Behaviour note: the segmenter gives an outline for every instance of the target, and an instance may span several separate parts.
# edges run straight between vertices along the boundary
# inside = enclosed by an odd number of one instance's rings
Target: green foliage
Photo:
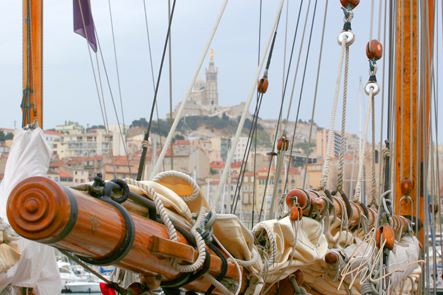
[[[175,135],[174,139],[179,140],[185,140],[185,137],[181,135],[177,134],[178,135]]]
[[[313,150],[312,148],[316,146],[316,144],[315,142],[311,142],[310,145],[307,143],[309,142],[299,142],[295,144],[294,147],[302,149],[305,154],[307,154],[308,149],[308,145],[309,145],[309,152],[312,152]]]
[[[211,167],[210,166],[210,171],[211,175],[215,175],[217,172],[217,170]]]
[[[9,133],[5,135],[6,134],[2,131],[0,131],[0,141],[3,141],[13,139],[13,134],[11,133]]]
[[[105,129],[105,126],[103,125],[94,125],[86,129],[86,132],[88,132],[93,129]]]

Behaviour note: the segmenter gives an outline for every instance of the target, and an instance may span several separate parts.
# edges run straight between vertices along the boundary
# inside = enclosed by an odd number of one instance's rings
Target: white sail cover
[[[25,287],[34,288],[35,295],[49,295],[60,294],[62,286],[53,248],[21,238],[17,242],[22,252],[20,259],[16,265],[15,265],[5,273],[0,274],[0,290],[4,289],[8,284],[18,287]],[[6,214],[6,206],[9,195],[12,190],[18,183],[27,178],[34,176],[46,176],[48,170],[50,157],[52,153],[51,149],[45,141],[42,129],[38,128],[34,130],[20,130],[16,135],[13,142],[6,166],[5,172],[5,176],[0,186],[0,217],[9,223]]]

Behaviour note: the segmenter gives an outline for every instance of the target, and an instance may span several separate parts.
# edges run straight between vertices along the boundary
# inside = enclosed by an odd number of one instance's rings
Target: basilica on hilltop
[[[215,68],[214,63],[214,52],[211,48],[209,66],[205,71],[206,77],[206,81],[199,77],[196,80],[193,88],[183,110],[182,117],[191,116],[217,116],[222,117],[224,114],[232,118],[236,118],[241,115],[246,102],[233,106],[219,106],[218,83],[218,68]],[[171,117],[175,118],[181,104],[180,102],[175,108]],[[247,117],[251,118],[249,111]],[[169,113],[166,117],[169,118]]]

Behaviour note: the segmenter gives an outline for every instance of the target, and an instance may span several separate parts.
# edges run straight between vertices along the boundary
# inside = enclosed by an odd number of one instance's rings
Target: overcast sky
[[[44,128],[48,129],[62,124],[67,120],[76,121],[85,126],[103,124],[96,87],[87,46],[85,40],[73,32],[72,1],[44,0]],[[258,46],[259,0],[231,0],[228,4],[212,44],[215,65],[218,69],[218,82],[219,104],[223,106],[234,105],[246,100],[253,82],[257,64]],[[134,119],[149,118],[154,95],[144,13],[142,0],[110,1],[112,11],[125,121],[129,125]],[[221,6],[222,0],[182,0],[177,2],[172,27],[172,62],[173,108],[183,99]],[[0,100],[3,110],[0,117],[0,127],[11,128],[21,125],[22,73],[22,1],[12,0],[1,0],[0,6]],[[336,40],[343,26],[343,15],[339,1],[329,1],[317,102],[314,120],[320,126],[329,128],[339,58],[340,48]],[[366,84],[368,77],[368,64],[364,48],[369,38],[371,1],[362,1],[355,11],[352,27],[357,39],[350,49],[347,128],[350,133],[357,133],[359,129],[359,77]],[[282,95],[282,89],[287,6],[285,2],[280,22],[276,44],[269,72],[270,87],[263,99],[260,117],[264,119],[277,119]],[[120,120],[122,120],[109,9],[109,2],[105,0],[91,0],[94,18]],[[319,0],[317,7],[300,112],[300,119],[309,120],[311,116],[325,4],[325,0]],[[167,28],[168,14],[167,1],[146,0],[155,79],[157,77]],[[300,91],[315,0],[312,0],[294,93],[290,120],[295,120]],[[304,0],[283,111],[286,117],[307,9],[309,1]],[[169,110],[169,84],[168,59],[166,59],[158,96],[159,116],[164,119]],[[261,50],[267,38],[278,6],[278,1],[264,0],[263,5]],[[287,31],[286,66],[287,70],[300,1],[290,1]],[[101,73],[109,124],[117,122],[105,76],[101,67]],[[377,130],[377,142],[379,142],[381,95],[376,96]],[[378,1],[376,1],[373,37],[378,38]],[[209,62],[209,52],[199,74],[204,78],[204,71]],[[335,129],[339,129],[341,119],[340,102]],[[381,86],[383,68],[381,59],[378,75]],[[368,97],[364,95],[364,115]],[[439,142],[443,138],[440,125]],[[252,103],[250,110],[254,109],[256,103]],[[382,21],[382,38],[384,30]]]

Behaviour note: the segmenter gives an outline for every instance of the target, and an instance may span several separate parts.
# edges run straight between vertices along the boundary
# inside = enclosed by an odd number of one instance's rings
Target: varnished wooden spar
[[[296,196],[298,204],[302,211],[304,216],[310,216],[314,211],[323,214],[326,207],[326,201],[320,198],[318,194],[312,191],[308,191],[300,189],[295,189],[290,191],[286,197],[286,203],[290,209],[293,205],[293,201]],[[332,198],[332,203],[335,209],[335,215],[342,220],[344,215],[350,217],[348,226],[351,230],[358,226],[362,214],[364,214],[367,209],[368,217],[367,215],[369,228],[372,228],[376,219],[377,211],[371,208],[364,208],[363,205],[350,201],[349,202],[349,208],[353,211],[349,214],[347,206],[340,205],[336,198]],[[392,229],[393,228],[395,232],[405,232],[408,228],[410,221],[402,216],[391,216]],[[344,199],[342,203],[345,203]]]
[[[7,205],[7,212],[10,223],[16,232],[27,239],[46,244],[75,253],[86,258],[112,261],[114,256],[118,253],[127,239],[127,227],[120,211],[112,205],[89,196],[83,193],[60,185],[45,177],[31,177],[18,184],[11,193]],[[196,252],[182,235],[178,233],[178,242],[170,241],[164,226],[158,223],[138,215],[130,214],[135,230],[135,236],[133,242],[124,257],[112,264],[125,269],[141,274],[142,280],[149,281],[149,278],[161,275],[163,281],[170,281],[182,275],[171,267],[167,258],[172,257],[184,264],[193,262],[196,258]],[[200,292],[204,292],[212,285],[202,277],[187,285],[186,289]],[[211,264],[209,273],[215,277],[219,274],[222,267],[221,259],[208,249],[211,254]],[[239,275],[234,264],[229,263],[226,276],[238,281]],[[213,292],[218,293],[217,289]]]

